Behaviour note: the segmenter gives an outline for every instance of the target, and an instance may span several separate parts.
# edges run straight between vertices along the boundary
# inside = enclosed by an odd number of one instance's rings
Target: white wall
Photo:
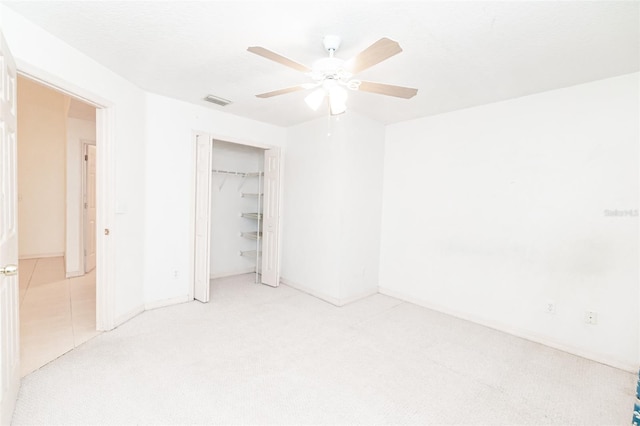
[[[18,196],[19,254],[20,258],[32,258],[64,255],[65,247],[65,163],[66,117],[69,100],[67,96],[25,78],[18,77]]]
[[[282,258],[281,275],[283,282],[305,290],[326,300],[332,300],[336,303],[340,296],[339,275],[339,223],[340,183],[338,174],[339,166],[339,152],[341,142],[327,135],[327,119],[319,119],[288,128],[284,178],[282,236]]]
[[[66,273],[67,277],[84,275],[83,232],[84,211],[82,206],[83,200],[83,175],[82,159],[84,155],[83,141],[92,141],[95,145],[96,135],[96,122],[92,121],[67,117],[66,162],[66,248],[65,253]]]
[[[106,189],[114,198],[113,206],[105,206],[107,216],[98,216],[99,226],[111,229],[108,238],[99,231],[98,238],[113,247],[115,260],[109,273],[114,283],[116,323],[120,323],[148,306],[158,306],[166,302],[182,300],[189,293],[190,251],[192,247],[193,165],[194,153],[191,130],[205,130],[224,140],[268,146],[284,147],[286,132],[281,128],[146,93],[132,84],[0,4],[0,27],[16,60],[19,70],[96,103],[107,107],[111,126],[105,130],[111,134],[114,146],[98,146],[98,156],[107,151],[112,153],[116,186]]]
[[[329,128],[326,117],[289,128],[285,171],[282,278],[285,282],[331,302],[340,305],[377,291],[378,269],[384,145],[385,126],[351,112],[334,119]]]
[[[379,280],[379,258],[381,223],[385,127],[379,123],[349,111],[344,117],[346,124],[341,130],[344,142],[341,146],[339,170],[329,171],[338,173],[341,200],[340,219],[340,245],[341,249],[340,264],[340,299],[346,302],[377,292]]]
[[[193,258],[192,260],[194,207],[195,147],[192,131],[196,130],[211,133],[217,139],[234,142],[242,142],[250,145],[283,147],[286,139],[285,129],[157,95],[147,94],[147,124],[146,179],[147,185],[143,192],[148,213],[146,222],[145,285],[145,301],[149,308],[188,299],[192,284]]]
[[[638,141],[638,73],[512,100],[387,126],[380,276],[381,291],[624,368],[634,369],[640,360],[638,350]],[[605,210],[635,210],[635,217],[607,217]],[[598,311],[598,325],[586,325],[583,319],[586,310]],[[547,301],[555,301],[557,313],[551,314],[545,312]]]
[[[256,220],[240,217],[241,212],[258,212],[258,199],[253,197],[249,198],[240,197],[242,193],[257,193],[262,191],[258,189],[259,177],[245,177],[213,173],[212,177],[211,198],[211,253],[210,274],[212,278],[255,272],[256,268],[256,262],[255,257],[240,256],[238,252],[256,250],[256,240],[248,239],[240,236],[240,232],[248,232],[257,231],[258,225]],[[257,148],[220,141],[213,141],[212,165],[213,169],[246,173],[264,171],[264,150]]]
[[[111,228],[109,238],[98,232],[99,243],[106,237],[115,254],[114,270],[109,272],[115,284],[115,316],[121,320],[126,319],[143,305],[144,225],[145,219],[144,196],[145,159],[144,92],[132,84],[78,51],[72,48],[34,24],[0,4],[0,27],[15,58],[19,71],[39,78],[82,97],[109,107],[112,127],[107,130],[113,135],[114,146],[98,146],[99,168],[101,151],[112,150],[116,186],[108,189],[114,196],[119,213],[111,217],[105,217],[99,212],[99,226]]]

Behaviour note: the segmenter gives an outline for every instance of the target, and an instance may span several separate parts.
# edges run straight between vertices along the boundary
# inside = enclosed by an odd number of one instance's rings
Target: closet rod
[[[262,176],[264,172],[246,172],[230,171],[224,170],[214,169],[213,168],[212,173],[224,174],[233,175],[244,177],[249,177]]]
[[[235,175],[243,177],[246,176],[247,173],[243,172],[231,171],[214,169],[211,171],[214,173],[222,174]]]

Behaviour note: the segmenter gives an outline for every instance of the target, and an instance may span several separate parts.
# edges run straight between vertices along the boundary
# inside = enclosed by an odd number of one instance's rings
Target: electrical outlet
[[[556,305],[555,301],[547,301],[546,306],[546,312],[550,314],[555,314],[556,312]]]
[[[593,325],[596,325],[598,322],[598,313],[594,311],[587,311],[586,310],[584,319],[585,323]]]

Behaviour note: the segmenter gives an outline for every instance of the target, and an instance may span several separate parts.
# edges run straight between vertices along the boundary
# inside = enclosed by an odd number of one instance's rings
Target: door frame
[[[279,198],[278,202],[279,216],[279,224],[277,237],[278,241],[278,251],[277,255],[278,271],[278,282],[280,278],[281,253],[282,249],[282,219],[283,213],[282,209],[283,205],[284,148],[282,147],[237,138],[205,131],[193,130],[191,140],[191,162],[194,170],[190,184],[190,192],[191,196],[190,205],[190,266],[190,282],[188,299],[193,301],[195,293],[195,251],[196,229],[195,225],[196,209],[196,146],[197,136],[204,136],[208,137],[211,144],[215,140],[263,149],[265,150],[270,149],[277,150],[279,155]],[[210,247],[207,247],[207,258],[210,258]],[[211,228],[211,216],[209,213],[209,231]],[[211,190],[211,181],[209,181],[209,193]]]
[[[115,223],[115,164],[114,160],[115,132],[115,107],[114,103],[69,81],[54,76],[41,69],[17,60],[17,71],[19,75],[37,82],[43,85],[89,104],[96,108],[96,206],[96,225],[98,230],[111,228],[111,224]],[[103,331],[112,330],[115,326],[115,275],[114,271],[115,259],[115,246],[104,232],[97,232],[96,243],[96,329]]]
[[[96,146],[96,142],[92,140],[81,139],[80,142],[82,148],[81,151],[81,159],[80,157],[82,174],[81,178],[82,184],[81,204],[82,218],[82,226],[80,227],[81,239],[80,237],[81,245],[81,250],[80,250],[82,261],[82,269],[85,275],[88,272],[86,263],[87,257],[86,250],[87,252],[87,240],[88,236],[87,232],[88,224],[88,210],[85,206],[88,187],[87,175],[88,165],[85,159],[88,151],[88,146]],[[96,237],[97,235],[97,228],[96,230]],[[96,160],[97,162],[97,155]]]

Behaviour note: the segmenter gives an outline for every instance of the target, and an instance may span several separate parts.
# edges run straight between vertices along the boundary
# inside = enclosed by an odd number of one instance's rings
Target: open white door
[[[262,263],[262,283],[275,287],[279,286],[279,254],[278,250],[279,222],[280,217],[279,212],[280,173],[279,156],[279,149],[270,149],[265,151],[264,177],[263,190],[264,195],[263,216]]]
[[[195,237],[194,258],[195,262],[194,267],[194,298],[202,302],[208,302],[210,289],[210,210],[211,198],[210,187],[211,183],[212,145],[210,136],[206,134],[196,134],[196,167],[195,198]]]
[[[84,208],[85,214],[84,227],[84,243],[85,265],[84,272],[87,273],[93,270],[96,265],[96,145],[85,144],[85,179]]]
[[[19,366],[19,307],[18,300],[19,288],[17,272],[18,251],[17,220],[17,146],[16,67],[2,34],[0,33],[0,147],[0,347],[0,424],[10,424],[20,383]]]

